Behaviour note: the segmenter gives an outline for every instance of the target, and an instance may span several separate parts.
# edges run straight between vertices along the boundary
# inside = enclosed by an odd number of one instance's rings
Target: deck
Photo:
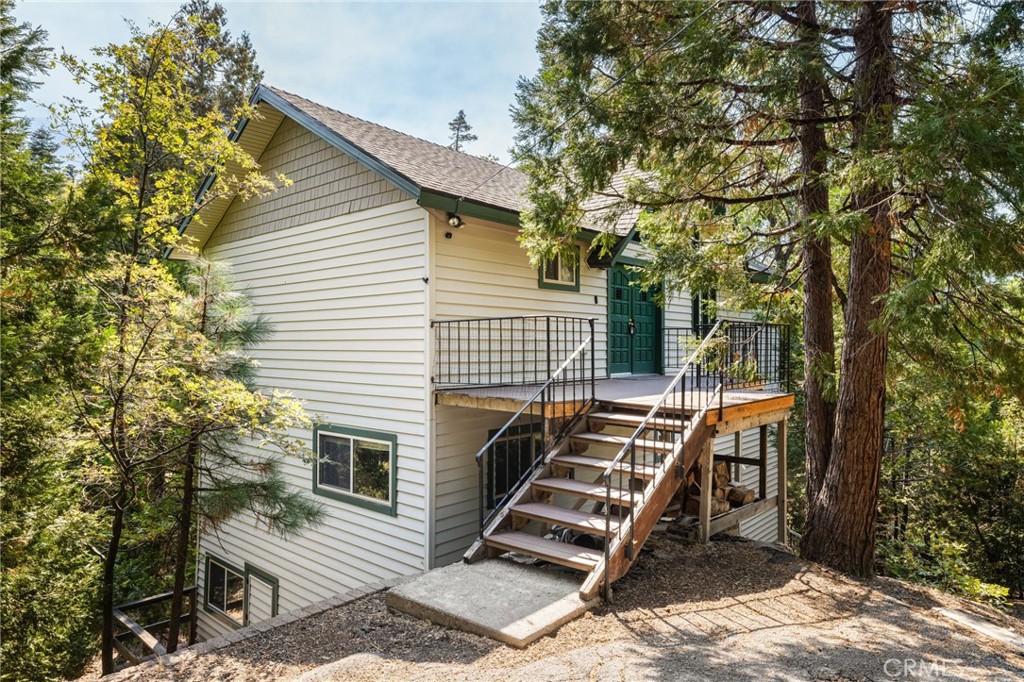
[[[725,390],[722,401],[722,411],[710,410],[707,419],[708,424],[735,423],[745,422],[751,417],[757,417],[756,422],[779,421],[775,417],[790,410],[795,402],[793,394],[776,390],[747,388],[736,390]],[[439,389],[435,391],[435,404],[476,408],[515,413],[528,402],[540,388],[539,384]],[[664,375],[643,375],[600,379],[595,382],[596,401],[639,408],[652,407],[661,397],[674,377]],[[555,418],[573,414],[579,402],[570,394],[566,400],[552,402],[546,407],[546,417]],[[688,406],[700,403],[697,391],[692,391],[685,401]],[[733,428],[719,428],[720,433],[734,432]],[[581,388],[579,401],[585,392]],[[753,423],[743,426],[748,429]]]

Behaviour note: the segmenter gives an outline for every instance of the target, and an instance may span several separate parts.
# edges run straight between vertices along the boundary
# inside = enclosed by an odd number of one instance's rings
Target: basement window
[[[316,494],[370,509],[396,515],[397,507],[395,502],[397,437],[393,434],[329,425],[318,425],[314,430],[314,449],[317,455],[313,472],[313,490]]]
[[[540,423],[514,426],[510,428],[503,437],[499,438],[488,451],[486,489],[488,510],[501,503],[542,451]],[[493,438],[498,431],[494,430],[489,433],[489,438]]]
[[[234,625],[241,626],[245,619],[244,607],[245,577],[243,572],[216,558],[207,555],[206,566],[206,588],[204,598],[204,603],[207,609],[226,618]]]
[[[579,281],[580,270],[578,253],[577,258],[573,259],[562,254],[558,254],[552,258],[544,261],[539,271],[539,287],[545,289],[579,291],[580,286]]]

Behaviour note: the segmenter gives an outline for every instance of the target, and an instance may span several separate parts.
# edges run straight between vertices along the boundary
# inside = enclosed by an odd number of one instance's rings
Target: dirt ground
[[[351,682],[386,680],[489,680],[541,682],[553,681],[724,680],[740,682],[825,680],[829,681],[923,679],[1017,682],[1024,679],[1024,657],[1004,645],[943,618],[930,609],[941,605],[963,609],[1024,635],[1023,622],[948,596],[886,579],[861,584],[803,562],[783,552],[753,543],[728,541],[686,546],[666,536],[652,539],[632,571],[617,584],[614,604],[601,606],[524,650],[388,612],[381,593],[276,629],[217,652],[183,658],[173,668],[126,671],[118,679],[136,682],[263,682],[274,680],[301,682]]]

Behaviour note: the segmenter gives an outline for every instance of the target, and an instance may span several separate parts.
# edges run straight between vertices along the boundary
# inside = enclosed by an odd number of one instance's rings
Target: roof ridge
[[[516,172],[522,172],[509,165],[498,162],[479,156],[453,149],[449,146],[444,145],[362,118],[320,103],[297,94],[262,82],[263,86],[277,93],[297,98],[314,105],[368,125],[383,129],[395,134],[419,141],[464,157],[489,164],[496,167],[496,169],[512,170]]]

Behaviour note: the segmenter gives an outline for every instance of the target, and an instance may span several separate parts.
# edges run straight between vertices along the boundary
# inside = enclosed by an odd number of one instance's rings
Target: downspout
[[[435,416],[432,379],[434,348],[433,331],[431,327],[435,306],[436,261],[433,234],[434,217],[422,207],[424,215],[425,262],[424,275],[424,446],[426,459],[425,466],[425,493],[426,507],[424,515],[425,529],[424,563],[422,568],[426,571],[433,568],[435,560],[435,527],[436,505],[436,469]]]

